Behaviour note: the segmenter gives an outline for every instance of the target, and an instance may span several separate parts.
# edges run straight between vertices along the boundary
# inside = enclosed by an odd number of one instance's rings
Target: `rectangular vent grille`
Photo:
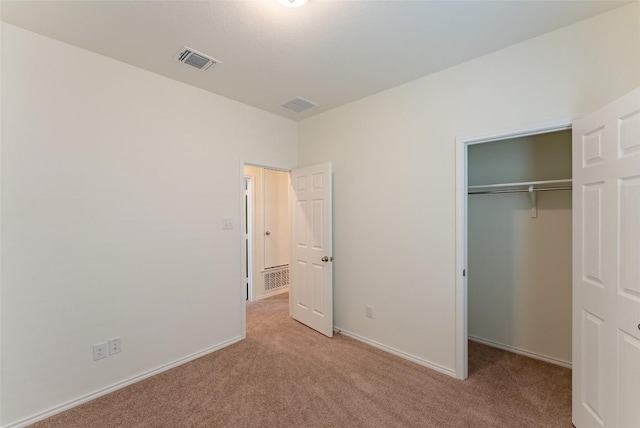
[[[181,51],[176,58],[179,61],[183,63],[203,71],[209,69],[212,65],[220,63],[220,61],[214,59],[192,49],[185,46]]]
[[[288,267],[284,267],[286,268],[276,270],[272,270],[264,273],[264,291],[270,291],[284,287],[289,286],[289,271]]]
[[[316,106],[316,104],[302,98],[297,97],[280,105],[283,107],[293,111],[297,113],[304,111]]]

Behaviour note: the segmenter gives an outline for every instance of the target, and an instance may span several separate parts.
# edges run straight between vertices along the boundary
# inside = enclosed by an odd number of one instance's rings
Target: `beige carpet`
[[[473,343],[469,343],[470,377],[465,381],[457,380],[340,335],[329,339],[290,319],[287,310],[287,294],[248,305],[248,336],[246,340],[204,357],[130,386],[38,423],[39,427],[570,427],[571,387],[570,370]]]

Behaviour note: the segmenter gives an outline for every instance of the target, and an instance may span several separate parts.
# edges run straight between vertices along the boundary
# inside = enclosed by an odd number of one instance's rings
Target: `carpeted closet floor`
[[[469,347],[469,379],[460,381],[392,355],[339,334],[331,340],[288,318],[288,295],[284,294],[247,305],[247,339],[238,343],[60,414],[34,425],[41,427],[378,427],[571,427],[571,370],[470,342]]]

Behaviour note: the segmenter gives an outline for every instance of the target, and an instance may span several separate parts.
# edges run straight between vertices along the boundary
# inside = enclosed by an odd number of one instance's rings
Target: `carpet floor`
[[[290,427],[571,427],[571,370],[475,343],[469,342],[469,379],[461,381],[405,360],[339,334],[330,340],[288,317],[288,295],[283,294],[247,305],[247,339],[226,348],[114,392],[35,424],[34,427]]]

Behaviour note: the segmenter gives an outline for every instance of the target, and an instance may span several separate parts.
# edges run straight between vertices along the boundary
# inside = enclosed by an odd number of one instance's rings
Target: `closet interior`
[[[467,202],[468,270],[468,339],[567,367],[571,367],[572,301],[572,254],[571,129],[470,145],[467,154],[468,198]]]

